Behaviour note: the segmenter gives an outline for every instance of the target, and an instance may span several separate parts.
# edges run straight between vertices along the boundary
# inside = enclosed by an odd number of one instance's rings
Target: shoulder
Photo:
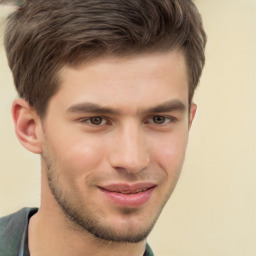
[[[38,210],[35,208],[24,208],[19,211],[4,217],[0,218],[0,238],[5,231],[9,231],[11,229],[14,231],[13,227],[14,228],[20,228],[22,225],[25,226],[27,219],[31,212],[36,211]]]
[[[148,243],[146,245],[146,250],[143,256],[154,256],[153,252]]]
[[[29,217],[30,216],[34,214],[37,210],[36,208],[24,208],[17,212],[4,217],[0,218],[0,256],[6,255],[16,255],[12,253],[15,253],[19,249],[21,240],[24,232],[24,230],[26,230]]]

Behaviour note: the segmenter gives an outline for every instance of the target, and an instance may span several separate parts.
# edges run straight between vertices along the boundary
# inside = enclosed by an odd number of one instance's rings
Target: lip
[[[130,207],[137,207],[141,206],[147,202],[150,198],[156,186],[155,184],[151,183],[139,183],[137,184],[110,184],[99,188],[104,195],[105,196],[114,204],[121,206]]]

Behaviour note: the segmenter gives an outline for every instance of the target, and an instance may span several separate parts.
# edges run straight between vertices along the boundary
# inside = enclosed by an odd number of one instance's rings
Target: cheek
[[[184,161],[187,146],[188,136],[186,133],[181,134],[177,133],[177,134],[168,135],[163,138],[159,139],[157,143],[154,143],[151,148],[152,155],[153,161],[158,162],[169,177],[175,175],[175,173],[180,172],[182,166]]]
[[[74,178],[75,177],[87,176],[96,169],[98,168],[104,158],[104,148],[101,141],[96,139],[93,140],[89,138],[79,138],[71,135],[68,139],[56,139],[50,146],[50,150],[54,159],[55,163],[57,166],[58,171],[62,172],[66,172],[66,175]]]

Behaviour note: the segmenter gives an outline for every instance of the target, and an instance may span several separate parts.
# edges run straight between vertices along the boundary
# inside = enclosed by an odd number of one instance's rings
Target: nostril
[[[112,159],[111,163],[112,167],[116,169],[121,172],[135,173],[139,172],[147,167],[150,161],[148,156],[143,159],[142,158],[138,159],[139,158],[133,159],[129,158],[129,159],[119,156],[119,158],[115,158],[115,160]]]

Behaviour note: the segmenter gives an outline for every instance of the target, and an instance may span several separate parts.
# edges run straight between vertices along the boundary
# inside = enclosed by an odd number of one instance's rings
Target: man
[[[183,164],[188,138],[189,130],[196,112],[196,105],[192,102],[194,91],[199,81],[204,63],[204,50],[206,38],[198,12],[191,0],[36,0],[26,2],[10,15],[5,34],[5,46],[9,63],[20,98],[14,101],[12,111],[16,134],[22,145],[31,152],[41,155],[42,188],[40,209],[23,209],[17,213],[3,218],[0,222],[0,255],[30,255],[34,256],[49,255],[75,256],[86,255],[132,255],[136,256],[153,255],[146,239],[176,185]]]

